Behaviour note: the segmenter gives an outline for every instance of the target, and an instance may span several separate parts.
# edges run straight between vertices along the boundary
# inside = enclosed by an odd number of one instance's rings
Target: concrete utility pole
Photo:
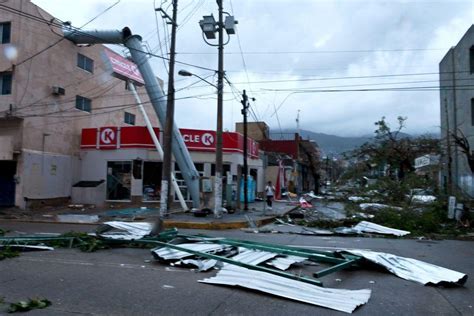
[[[223,146],[222,142],[223,124],[223,90],[224,68],[224,62],[223,21],[223,0],[217,0],[219,14],[218,21],[219,25],[218,34],[218,70],[217,113],[216,142],[216,151],[215,186],[215,208],[214,213],[216,217],[220,217],[222,210],[222,184],[223,162]]]
[[[218,7],[218,22],[216,23],[213,15],[205,16],[199,23],[203,33],[207,39],[214,39],[216,30],[218,33],[218,44],[216,45],[203,40],[209,45],[218,47],[218,68],[217,97],[217,112],[216,141],[216,154],[215,183],[214,187],[215,200],[214,217],[221,217],[222,209],[222,186],[223,164],[223,147],[222,143],[223,125],[223,91],[224,69],[224,45],[228,44],[228,39],[224,44],[224,29],[228,35],[235,34],[235,25],[238,22],[233,19],[235,18],[227,13],[227,16],[224,23],[223,14],[223,0],[216,0]]]
[[[167,95],[166,122],[164,128],[164,153],[162,169],[161,194],[160,201],[160,216],[167,216],[171,199],[170,196],[170,187],[172,159],[172,140],[174,116],[175,93],[174,82],[175,57],[176,49],[177,12],[178,0],[173,0],[173,13],[170,22],[172,26],[169,66],[168,89]],[[170,16],[165,15],[166,19]]]
[[[248,98],[246,94],[246,90],[243,90],[242,98],[241,102],[243,106],[242,111],[244,127],[243,125],[244,133],[243,156],[243,163],[244,185],[244,210],[247,211],[248,209],[248,164],[247,160],[248,154],[248,145],[247,141],[248,141],[247,118],[247,113],[249,105],[248,102]]]

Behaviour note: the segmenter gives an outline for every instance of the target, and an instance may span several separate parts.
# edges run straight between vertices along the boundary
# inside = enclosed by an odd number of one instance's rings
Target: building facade
[[[443,147],[443,154],[441,158],[441,186],[447,192],[457,192],[474,198],[474,180],[473,176],[474,166],[473,154],[474,146],[474,90],[470,87],[474,86],[474,24],[468,30],[457,44],[449,50],[439,64],[440,80],[440,103],[441,125],[441,136]]]
[[[132,92],[124,81],[113,76],[106,55],[112,51],[104,45],[78,46],[62,37],[62,28],[52,16],[28,0],[3,1],[0,10],[0,84],[2,88],[0,98],[0,206],[14,206],[25,208],[46,204],[70,202],[104,204],[108,201],[140,202],[157,200],[157,187],[161,182],[161,162],[145,127],[145,123]],[[202,175],[212,176],[214,154],[212,148],[195,147],[199,138],[202,146],[211,145],[210,138],[200,138],[204,134],[214,135],[212,131],[181,130],[197,168]],[[243,160],[241,134],[227,133],[228,137],[236,140],[224,155],[224,163],[234,181]],[[143,87],[137,87],[138,92],[151,123],[159,134],[161,128],[156,114]],[[258,158],[258,148],[254,147],[257,154],[251,161],[256,173],[263,179],[262,163]],[[187,196],[183,180],[179,176],[179,170],[174,169],[181,184],[183,193]],[[96,146],[87,147],[91,132]]]

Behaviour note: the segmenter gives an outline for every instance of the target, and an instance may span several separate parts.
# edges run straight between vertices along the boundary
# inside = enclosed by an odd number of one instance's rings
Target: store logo
[[[214,138],[212,134],[208,133],[204,133],[201,138],[202,143],[206,146],[209,146],[213,144],[214,142]]]
[[[106,144],[110,144],[114,142],[115,138],[115,132],[114,130],[110,128],[106,128],[101,132],[100,139],[102,143]]]

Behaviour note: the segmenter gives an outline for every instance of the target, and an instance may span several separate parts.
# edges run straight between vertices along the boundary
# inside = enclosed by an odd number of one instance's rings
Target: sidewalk
[[[31,222],[44,223],[97,225],[103,222],[116,220],[123,221],[155,222],[159,212],[159,207],[148,207],[122,208],[113,209],[83,208],[47,208],[38,210],[24,211],[17,209],[0,210],[0,219],[15,222]],[[191,212],[185,213],[177,209],[171,211],[169,216],[164,219],[165,228],[173,227],[191,229],[207,229],[214,230],[248,228],[252,228],[272,223],[278,216],[283,216],[295,208],[296,205],[285,202],[274,202],[272,210],[266,209],[265,202],[257,202],[253,203],[249,203],[249,211],[243,211],[241,210],[231,214],[224,213],[221,218],[215,218],[213,214],[210,214],[205,217],[196,217]]]

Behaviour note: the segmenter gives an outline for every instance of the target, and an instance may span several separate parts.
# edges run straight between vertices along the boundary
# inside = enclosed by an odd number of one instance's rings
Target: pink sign
[[[111,68],[115,75],[121,79],[126,80],[132,80],[136,83],[140,85],[144,85],[144,81],[138,68],[136,64],[109,49],[105,49],[104,52],[107,60]]]

